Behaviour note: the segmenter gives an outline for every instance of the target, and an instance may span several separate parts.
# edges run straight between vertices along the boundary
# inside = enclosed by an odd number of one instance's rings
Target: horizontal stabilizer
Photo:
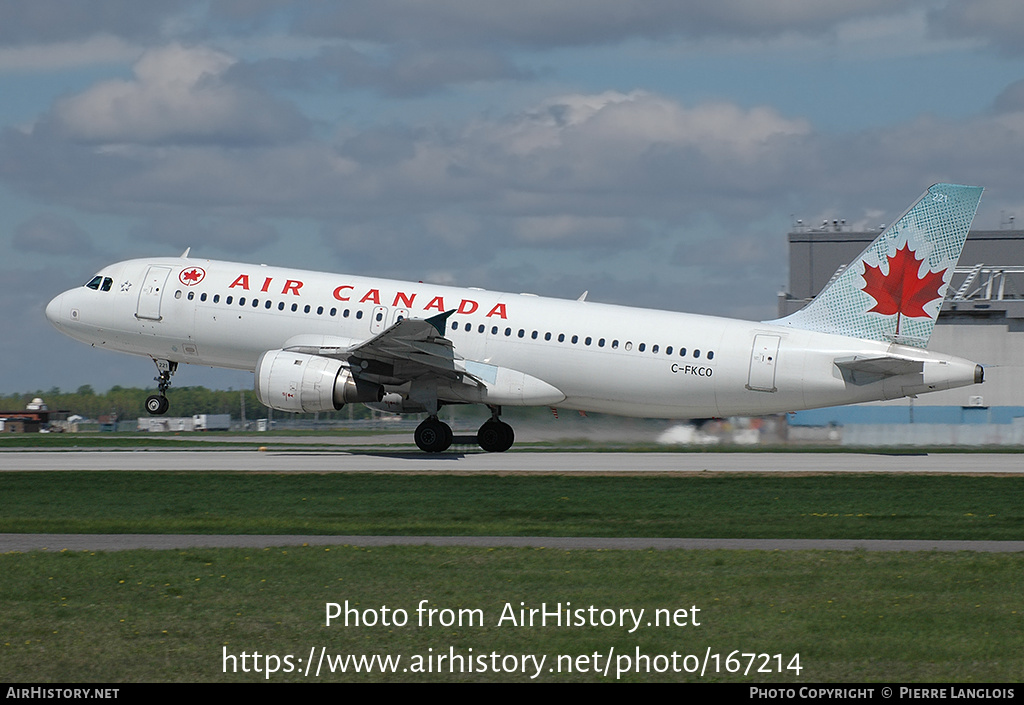
[[[877,378],[919,373],[923,372],[924,362],[920,360],[915,360],[886,355],[874,356],[856,356],[836,359],[834,364],[842,370],[865,375]]]

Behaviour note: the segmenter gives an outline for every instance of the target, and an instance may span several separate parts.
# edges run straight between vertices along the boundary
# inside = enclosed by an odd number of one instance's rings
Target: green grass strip
[[[1024,478],[897,475],[779,476],[547,476],[331,474],[284,474],[133,472],[13,472],[0,474],[0,528],[1,532],[460,535],[522,535],[545,536],[1000,540],[1024,540],[1024,502],[1020,502]]]

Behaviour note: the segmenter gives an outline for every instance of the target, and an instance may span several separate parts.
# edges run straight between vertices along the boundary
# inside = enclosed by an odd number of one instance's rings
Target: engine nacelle
[[[276,410],[294,412],[311,412],[339,410],[347,403],[380,401],[384,393],[383,386],[355,378],[347,367],[337,360],[321,356],[290,352],[279,349],[265,352],[259,358],[255,372],[255,390],[261,403]]]

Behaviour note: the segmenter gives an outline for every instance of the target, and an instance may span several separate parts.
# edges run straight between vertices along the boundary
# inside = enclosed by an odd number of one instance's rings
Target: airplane
[[[904,397],[983,382],[983,368],[974,362],[925,349],[982,194],[980,187],[936,183],[801,310],[778,320],[755,322],[597,303],[517,294],[192,258],[188,249],[179,257],[128,260],[107,266],[85,284],[54,297],[45,314],[61,333],[96,347],[150,357],[158,368],[158,392],[146,400],[149,413],[166,413],[171,377],[181,363],[254,371],[256,394],[265,406],[285,412],[335,411],[352,402],[396,413],[427,413],[413,435],[420,450],[437,454],[450,448],[453,433],[437,414],[447,404],[485,404],[492,412],[475,437],[482,450],[502,453],[514,444],[514,430],[499,418],[504,406],[546,406],[638,417],[684,419],[767,414]]]

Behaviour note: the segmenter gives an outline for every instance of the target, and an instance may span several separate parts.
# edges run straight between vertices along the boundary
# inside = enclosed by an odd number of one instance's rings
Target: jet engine
[[[385,393],[381,385],[356,378],[342,362],[328,357],[291,352],[279,349],[265,352],[259,357],[255,372],[255,390],[261,403],[276,410],[294,412],[311,412],[339,410],[347,403],[380,401]]]

